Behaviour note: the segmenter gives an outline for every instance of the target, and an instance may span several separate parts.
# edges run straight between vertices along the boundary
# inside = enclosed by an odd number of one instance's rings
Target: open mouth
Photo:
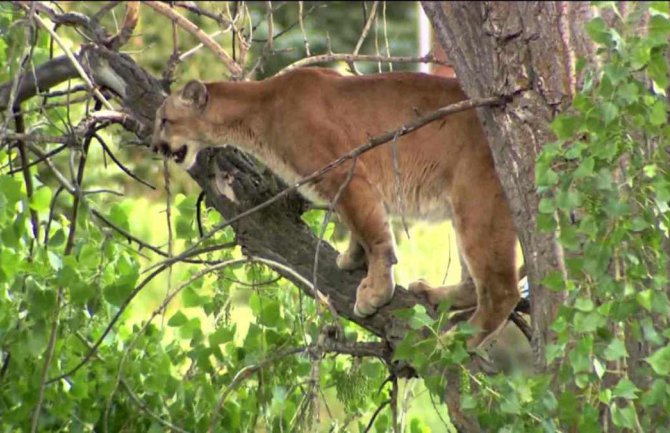
[[[173,156],[176,163],[182,163],[184,160],[186,156],[187,152],[187,147],[186,145],[182,145],[177,151],[173,152],[172,156]]]

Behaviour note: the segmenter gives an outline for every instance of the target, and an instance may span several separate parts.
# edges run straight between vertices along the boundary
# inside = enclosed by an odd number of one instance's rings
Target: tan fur
[[[183,163],[188,169],[193,163],[198,150],[204,147],[231,144],[256,156],[289,183],[312,173],[376,135],[397,128],[423,114],[466,98],[455,79],[413,73],[392,73],[344,78],[330,69],[304,68],[261,82],[189,82],[183,90],[168,97],[157,113],[153,147],[170,154],[187,150]],[[471,110],[451,115],[397,140],[397,153],[400,172],[400,195],[405,216],[443,220],[452,214],[460,248],[474,281],[475,293],[471,284],[433,289],[422,283],[412,285],[416,292],[426,294],[433,303],[448,298],[460,307],[478,305],[470,321],[484,331],[469,343],[476,345],[503,323],[519,299],[515,261],[516,232],[505,196],[495,172],[489,147],[475,111]],[[361,155],[349,184],[343,186],[351,166],[346,164],[333,170],[303,192],[308,198],[329,201],[343,188],[335,209],[351,231],[351,247],[337,259],[340,268],[351,269],[367,265],[368,273],[359,285],[354,312],[362,316],[370,315],[391,300],[394,288],[392,269],[396,258],[387,212],[395,213],[398,209],[391,145],[387,144]]]

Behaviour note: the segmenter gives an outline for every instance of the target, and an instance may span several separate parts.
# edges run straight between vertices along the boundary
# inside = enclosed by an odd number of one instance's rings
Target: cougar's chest
[[[301,174],[292,162],[271,148],[263,146],[263,147],[258,146],[253,149],[246,149],[262,162],[274,173],[290,186],[294,185],[310,173]],[[307,184],[298,188],[298,192],[306,198],[314,203],[321,204],[328,202],[312,185]]]

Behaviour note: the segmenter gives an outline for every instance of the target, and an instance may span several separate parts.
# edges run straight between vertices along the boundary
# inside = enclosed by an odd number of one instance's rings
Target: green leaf
[[[58,229],[49,239],[48,246],[51,247],[56,247],[60,245],[65,241],[65,237],[64,230],[60,229]]]
[[[4,175],[0,175],[0,193],[7,199],[10,206],[17,202],[21,199],[22,195],[21,189],[22,185],[21,181],[10,176]]]
[[[654,291],[650,289],[646,289],[635,294],[635,298],[638,303],[639,304],[648,311],[652,311],[652,301],[654,297]]]
[[[650,365],[656,374],[663,376],[668,376],[670,373],[670,345],[666,345],[666,346],[660,349],[655,352],[650,356],[645,359]]]
[[[585,29],[587,33],[591,38],[595,42],[602,45],[610,45],[612,41],[612,37],[609,30],[608,26],[602,18],[598,17],[585,24]]]
[[[420,304],[416,304],[413,308],[414,313],[410,319],[409,324],[411,328],[416,330],[425,327],[430,327],[435,321],[428,315],[426,310],[424,306]]]
[[[116,306],[121,306],[126,300],[134,288],[139,276],[139,267],[135,261],[125,254],[121,254],[117,260],[116,273],[114,281],[103,289],[103,295],[108,302]]]
[[[189,321],[188,317],[184,315],[181,311],[177,311],[168,321],[168,326],[173,327],[179,327],[184,325],[188,323]]]
[[[611,361],[616,361],[624,357],[628,356],[626,347],[623,341],[617,338],[614,338],[605,349],[603,355],[606,360]]]
[[[33,195],[30,202],[30,206],[34,211],[40,212],[47,211],[50,207],[52,196],[52,192],[50,188],[46,187],[43,187],[36,190]]]
[[[583,312],[589,312],[593,310],[594,309],[594,305],[593,301],[589,298],[584,297],[580,297],[576,299],[574,308],[576,309]]]
[[[647,44],[641,41],[633,46],[630,54],[631,68],[634,69],[639,69],[646,65],[650,59],[651,53],[651,47]]]
[[[555,205],[552,199],[544,197],[540,201],[538,207],[539,212],[541,213],[548,214],[552,214],[555,210]]]
[[[649,76],[653,81],[659,89],[666,89],[668,86],[668,66],[662,51],[656,49],[652,54],[652,55],[647,67],[647,71]]]
[[[573,137],[578,131],[582,124],[581,118],[577,116],[560,115],[555,118],[551,124],[551,127],[554,132],[559,140],[564,140]]]
[[[281,324],[281,313],[280,306],[278,302],[273,300],[263,300],[262,310],[259,315],[258,319],[258,323],[268,327],[275,327]]]
[[[591,156],[583,160],[580,164],[578,168],[575,170],[574,175],[575,178],[583,178],[592,176],[594,173],[595,160]]]
[[[651,124],[655,126],[659,126],[666,123],[667,115],[666,103],[662,100],[657,100],[652,107],[651,110],[649,119]]]
[[[197,307],[206,303],[211,299],[208,297],[199,295],[193,287],[186,287],[182,292],[181,297],[183,302],[183,306],[188,308],[193,307]]]
[[[564,277],[562,273],[558,271],[552,271],[542,280],[542,284],[546,286],[549,289],[555,291],[560,291],[565,289],[565,281]]]
[[[650,9],[653,11],[660,12],[666,14],[670,13],[669,6],[669,5],[667,1],[651,1],[649,5]]]
[[[215,346],[223,344],[233,340],[235,333],[235,328],[234,326],[231,328],[226,328],[222,327],[218,329],[209,335],[209,342],[210,346]]]
[[[128,215],[126,211],[122,206],[118,204],[114,204],[110,210],[109,219],[116,225],[122,228],[127,231],[129,230]]]
[[[47,251],[47,255],[49,264],[52,270],[56,271],[56,272],[60,270],[62,266],[62,261],[60,257],[58,255],[51,251]]]
[[[617,106],[610,102],[605,102],[601,107],[602,116],[604,121],[605,125],[607,125],[617,118],[619,111]]]
[[[618,88],[617,95],[624,100],[627,104],[631,104],[637,101],[639,95],[638,86],[634,83],[627,83]]]
[[[556,203],[558,208],[564,211],[570,211],[576,208],[581,204],[582,200],[581,194],[577,191],[571,189],[566,191],[562,190],[558,191],[556,195]]]
[[[635,427],[637,418],[635,410],[632,404],[628,406],[621,408],[614,402],[611,407],[612,416],[612,420],[615,426],[626,428],[631,428]]]
[[[631,380],[626,377],[623,377],[616,386],[613,390],[613,397],[620,397],[626,399],[636,399],[637,395],[636,393],[640,391],[637,387]]]

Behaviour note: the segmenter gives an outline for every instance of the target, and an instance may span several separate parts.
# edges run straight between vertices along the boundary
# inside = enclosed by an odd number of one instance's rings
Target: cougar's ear
[[[206,86],[200,80],[190,80],[184,87],[181,92],[180,99],[185,103],[199,110],[203,110],[207,104],[208,96],[208,92]]]

